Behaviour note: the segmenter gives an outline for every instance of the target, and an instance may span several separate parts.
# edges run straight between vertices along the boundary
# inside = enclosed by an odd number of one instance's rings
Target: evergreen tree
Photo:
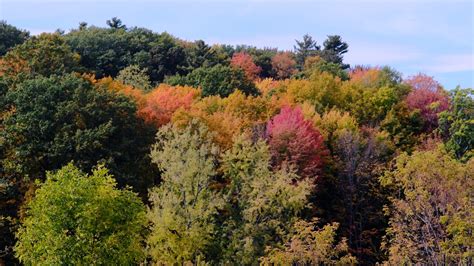
[[[126,25],[124,25],[120,19],[116,17],[114,17],[110,20],[107,20],[106,23],[110,28],[115,29],[126,29]]]
[[[294,47],[296,58],[297,65],[300,70],[303,68],[306,58],[312,56],[317,55],[318,51],[320,51],[320,47],[317,43],[310,35],[306,34],[303,36],[303,40],[300,41],[296,40],[296,44]]]
[[[322,50],[319,55],[325,60],[330,63],[338,64],[343,69],[349,68],[349,65],[343,63],[343,55],[348,52],[348,44],[342,41],[341,37],[338,35],[331,35],[324,41]]]
[[[451,98],[452,108],[449,110],[442,112],[439,117],[439,131],[446,143],[446,149],[454,154],[455,157],[463,161],[467,161],[474,156],[474,89],[465,89],[457,88],[451,92],[452,96]]]
[[[0,56],[2,56],[6,54],[10,49],[17,45],[21,44],[26,41],[29,37],[29,32],[22,30],[19,29],[7,23],[6,21],[0,20]]]

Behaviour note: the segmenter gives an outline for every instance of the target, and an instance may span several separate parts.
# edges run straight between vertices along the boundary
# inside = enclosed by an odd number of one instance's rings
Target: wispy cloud
[[[433,59],[429,65],[424,65],[418,66],[427,71],[439,73],[445,73],[467,71],[474,71],[474,54],[465,53],[467,54],[459,54],[441,55],[437,57],[433,58]]]
[[[423,55],[419,51],[414,48],[408,46],[391,44],[383,43],[376,44],[372,43],[360,42],[350,42],[350,52],[345,56],[345,60],[351,64],[359,64],[382,65],[398,63],[402,62],[413,61],[418,59]]]

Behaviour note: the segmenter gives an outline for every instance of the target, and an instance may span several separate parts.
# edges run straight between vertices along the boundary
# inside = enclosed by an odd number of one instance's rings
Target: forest
[[[343,59],[350,46],[338,35],[329,35],[325,40],[316,40],[310,35],[302,36],[289,51],[245,45],[209,44],[201,40],[191,41],[181,39],[166,32],[158,33],[145,28],[125,25],[116,16],[99,27],[82,22],[74,30],[34,35],[4,21],[0,21],[0,265],[399,265],[472,265],[474,254],[474,90],[470,88],[445,88],[431,76],[421,73],[406,77],[389,66],[348,65]]]

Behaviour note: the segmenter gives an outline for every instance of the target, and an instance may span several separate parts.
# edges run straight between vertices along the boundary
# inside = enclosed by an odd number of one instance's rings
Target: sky
[[[296,39],[301,39],[304,34],[309,34],[321,44],[328,35],[340,35],[349,45],[349,51],[345,56],[345,61],[353,66],[359,64],[375,66],[389,65],[402,73],[405,78],[420,72],[433,76],[447,89],[454,89],[457,85],[474,88],[474,0],[411,0],[367,0],[363,1],[349,0],[295,0],[291,1],[273,0],[196,0],[154,0],[114,0],[51,0],[47,1],[19,0],[0,0],[0,19],[34,34],[54,31],[58,28],[67,31],[78,26],[79,22],[86,21],[89,25],[106,26],[105,22],[112,17],[118,17],[128,26],[136,26],[145,27],[157,32],[166,31],[181,39],[192,40],[202,39],[208,43],[241,44],[292,50]]]

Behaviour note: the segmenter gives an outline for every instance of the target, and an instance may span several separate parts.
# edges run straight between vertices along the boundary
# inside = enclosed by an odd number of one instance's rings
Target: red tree
[[[412,110],[418,109],[425,121],[427,130],[430,130],[434,128],[438,125],[438,114],[443,111],[447,110],[449,107],[449,97],[438,82],[431,77],[421,73],[405,80],[405,83],[411,86],[412,90],[407,97],[406,100],[408,107]]]
[[[145,102],[142,107],[138,111],[138,113],[146,122],[154,124],[159,127],[169,122],[174,112],[180,108],[188,109],[196,98],[200,96],[200,90],[189,87],[180,87],[182,86],[173,87],[163,84],[159,86],[145,96]]]
[[[296,72],[296,62],[293,58],[292,54],[289,52],[283,52],[276,54],[272,59],[272,68],[275,73],[277,78],[281,79],[285,79],[288,78]]]
[[[244,52],[239,52],[234,54],[230,62],[233,67],[241,68],[249,79],[251,80],[255,80],[258,76],[262,69],[254,63],[252,56]]]
[[[274,117],[267,124],[266,134],[273,159],[275,167],[279,167],[286,162],[295,166],[298,174],[303,178],[316,177],[321,173],[324,157],[329,153],[323,143],[323,138],[317,129],[315,129],[310,121],[304,119],[301,109],[297,107],[293,109],[288,107],[284,107],[279,114]]]

